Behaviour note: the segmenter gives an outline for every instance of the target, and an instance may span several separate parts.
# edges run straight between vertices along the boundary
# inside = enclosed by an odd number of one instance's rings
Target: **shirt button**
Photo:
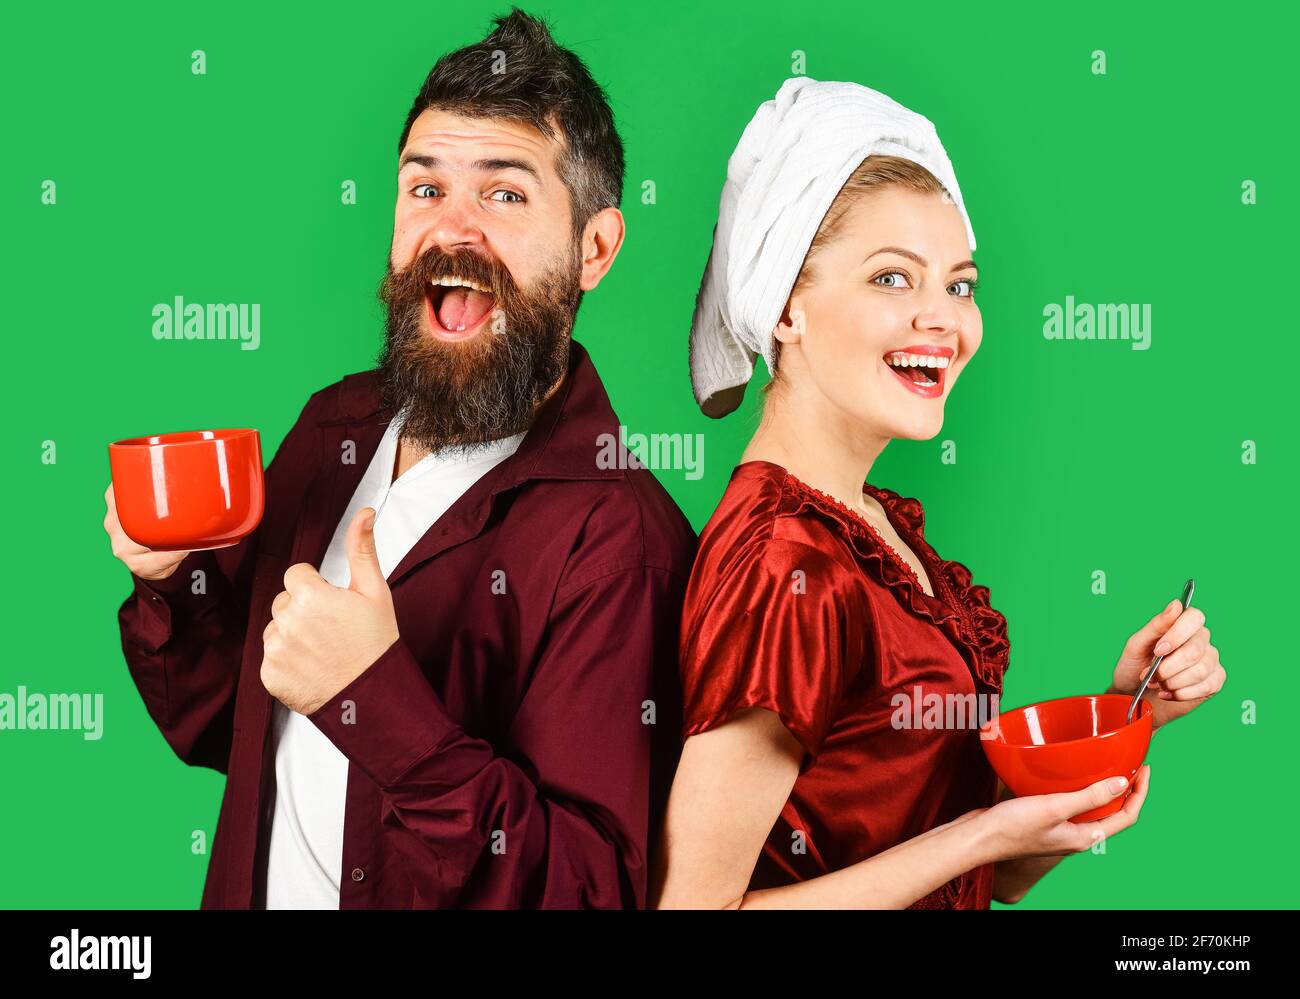
[[[359,882],[363,880],[365,876],[365,873],[363,869],[358,867],[353,869],[351,872],[351,877],[354,882]]]

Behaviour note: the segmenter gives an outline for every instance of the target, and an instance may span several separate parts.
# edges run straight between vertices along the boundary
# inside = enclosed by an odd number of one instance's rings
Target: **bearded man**
[[[641,907],[645,904],[648,854],[679,751],[678,620],[696,538],[669,496],[644,466],[597,460],[620,425],[587,352],[571,336],[582,295],[599,284],[622,246],[623,149],[604,94],[576,55],[557,46],[544,24],[515,10],[481,42],[440,58],[420,90],[399,141],[395,222],[389,261],[379,291],[388,316],[377,369],[353,374],[313,394],[266,470],[267,509],[255,533],[233,547],[184,553],[151,552],[125,538],[109,486],[105,526],[135,585],[118,613],[126,662],[150,714],[180,759],[228,775],[201,905],[205,908]]]

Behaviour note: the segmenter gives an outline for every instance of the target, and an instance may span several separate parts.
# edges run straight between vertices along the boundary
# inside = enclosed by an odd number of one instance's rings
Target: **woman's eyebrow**
[[[894,253],[909,258],[923,267],[929,266],[924,258],[912,251],[899,247],[887,246],[878,249],[864,258],[864,262],[874,256],[883,253]],[[953,265],[950,271],[955,271],[969,267],[978,270],[978,266],[972,258]]]

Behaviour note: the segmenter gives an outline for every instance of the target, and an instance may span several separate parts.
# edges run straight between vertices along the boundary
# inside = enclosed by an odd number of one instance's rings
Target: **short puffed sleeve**
[[[774,711],[805,751],[801,772],[812,765],[837,714],[843,692],[862,664],[861,638],[850,634],[853,601],[857,594],[850,572],[816,547],[796,542],[767,539],[752,542],[727,563],[711,571],[713,579],[693,579],[683,613],[681,666],[684,698],[684,738],[716,727],[744,708],[759,707]]]

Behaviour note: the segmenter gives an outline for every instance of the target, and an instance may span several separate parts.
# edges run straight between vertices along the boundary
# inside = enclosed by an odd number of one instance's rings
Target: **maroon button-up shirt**
[[[398,641],[310,718],[349,760],[339,908],[544,907],[640,907],[645,904],[648,850],[680,751],[681,700],[676,657],[681,606],[696,541],[691,527],[648,469],[610,466],[608,440],[620,441],[619,422],[586,351],[574,341],[566,380],[542,407],[518,450],[482,477],[430,527],[388,577],[400,632]],[[234,547],[191,553],[167,580],[135,580],[118,614],[126,663],[151,716],[180,759],[228,775],[202,899],[203,908],[262,907],[275,779],[270,747],[271,697],[261,683],[262,635],[289,564],[319,562],[392,417],[381,408],[377,371],[356,373],[312,395],[266,470],[267,509],[256,531]]]

